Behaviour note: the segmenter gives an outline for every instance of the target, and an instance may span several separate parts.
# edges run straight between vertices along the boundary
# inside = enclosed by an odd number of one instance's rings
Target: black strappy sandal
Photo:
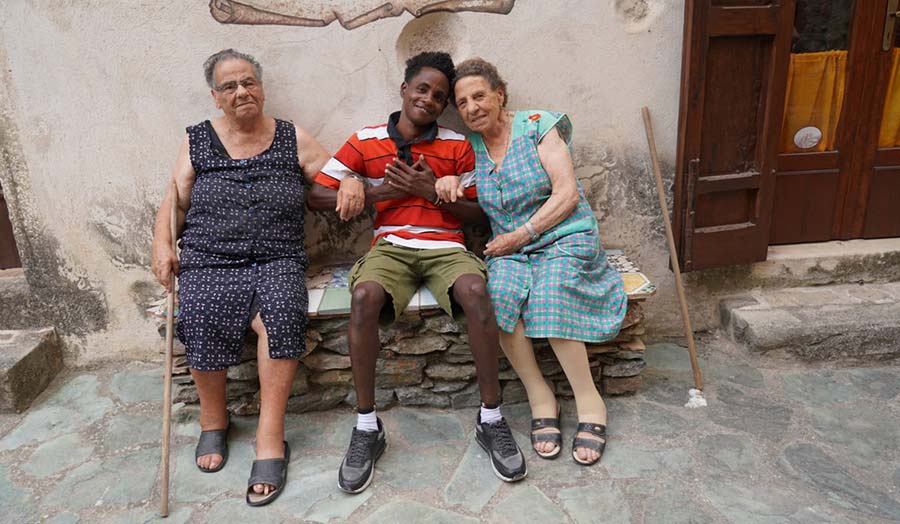
[[[207,473],[213,473],[221,470],[226,464],[228,457],[227,435],[230,428],[230,418],[225,429],[215,430],[201,431],[195,451],[195,463],[200,471]],[[211,454],[217,454],[222,456],[222,461],[214,468],[203,468],[196,462],[199,457]]]
[[[562,437],[559,418],[560,410],[558,405],[557,418],[539,418],[531,420],[531,438],[532,448],[537,455],[541,458],[549,460],[556,459],[560,454],[562,447]],[[550,442],[555,444],[556,448],[552,452],[544,453],[538,451],[533,447],[540,442]],[[556,429],[556,432],[536,433],[534,432],[549,428]]]
[[[253,461],[246,496],[246,503],[251,506],[262,506],[273,502],[282,492],[286,482],[288,465],[290,458],[290,449],[288,443],[284,441],[284,458],[261,459]],[[264,484],[275,487],[266,495],[260,494],[253,491],[253,485]]]
[[[607,437],[605,424],[587,423],[579,422],[577,428],[573,442],[572,455],[576,463],[585,466],[589,466],[594,464],[599,461],[605,448]],[[577,448],[583,448],[592,450],[598,452],[598,458],[592,461],[583,461],[578,458],[576,451]],[[586,438],[580,438],[577,436],[579,432],[584,432],[589,433],[603,440],[598,440]]]

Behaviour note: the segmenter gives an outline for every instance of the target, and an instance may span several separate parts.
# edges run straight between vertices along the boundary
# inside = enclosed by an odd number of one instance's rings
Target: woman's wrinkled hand
[[[179,267],[177,255],[173,250],[171,246],[161,242],[154,242],[152,248],[151,269],[159,283],[165,287],[170,294],[173,290],[174,276],[178,273]]]
[[[517,251],[521,248],[527,245],[530,241],[530,235],[522,226],[512,232],[499,235],[495,237],[489,242],[485,246],[484,254],[490,256],[503,256],[511,254]]]
[[[365,185],[359,180],[353,177],[346,176],[341,181],[340,187],[337,193],[337,204],[335,210],[343,221],[349,220],[360,214],[365,205]]]
[[[460,181],[460,177],[451,175],[438,178],[435,183],[435,190],[441,201],[448,202],[456,202],[457,198],[462,197],[464,192],[464,188]]]

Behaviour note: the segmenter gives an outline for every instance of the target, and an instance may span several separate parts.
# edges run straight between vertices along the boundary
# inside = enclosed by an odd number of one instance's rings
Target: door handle
[[[895,28],[897,19],[900,18],[900,10],[898,10],[898,4],[900,0],[888,0],[886,9],[882,48],[883,51],[889,51],[893,46]]]

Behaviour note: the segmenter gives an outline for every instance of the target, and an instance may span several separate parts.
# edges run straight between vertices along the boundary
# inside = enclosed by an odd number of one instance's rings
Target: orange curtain
[[[900,146],[900,64],[900,48],[894,47],[892,55],[892,66],[891,70],[887,96],[883,113],[881,127],[878,142],[878,147],[895,147]]]
[[[847,50],[838,50],[812,53],[792,54],[789,67],[784,115],[781,139],[780,152],[820,152],[834,149],[837,127],[842,105],[846,80],[847,58]],[[815,127],[821,134],[821,139],[812,147],[799,147],[795,143],[795,136],[798,131],[807,127]]]

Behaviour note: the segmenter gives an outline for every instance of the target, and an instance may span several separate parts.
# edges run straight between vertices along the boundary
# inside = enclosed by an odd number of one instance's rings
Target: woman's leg
[[[258,334],[257,358],[260,383],[260,412],[256,438],[256,459],[280,458],[284,456],[284,421],[287,402],[298,363],[296,359],[270,359],[267,333],[259,314],[251,321],[251,328]],[[261,494],[268,494],[272,488],[267,485],[256,485],[253,490]]]
[[[228,424],[228,416],[226,410],[226,376],[227,370],[209,371],[196,370],[192,368],[191,373],[197,389],[200,401],[200,421],[201,431],[221,430],[226,428]],[[196,461],[197,465],[204,469],[216,469],[223,459],[218,453],[199,456]]]
[[[533,347],[529,338],[525,338],[523,322],[519,320],[515,325],[513,333],[507,333],[501,330],[499,337],[501,347],[526,389],[533,418],[555,418],[557,414],[557,406],[555,395],[546,382],[535,358]],[[550,442],[540,442],[535,445],[536,450],[542,453],[550,453],[556,446]],[[546,428],[538,431],[538,433],[559,431],[551,428]]]
[[[579,422],[588,422],[606,425],[607,417],[606,407],[595,385],[590,369],[584,342],[562,339],[548,339],[574,392]],[[600,455],[592,450],[578,448],[575,453],[582,461],[593,461]],[[576,436],[590,439],[601,440],[591,434],[582,432]]]

